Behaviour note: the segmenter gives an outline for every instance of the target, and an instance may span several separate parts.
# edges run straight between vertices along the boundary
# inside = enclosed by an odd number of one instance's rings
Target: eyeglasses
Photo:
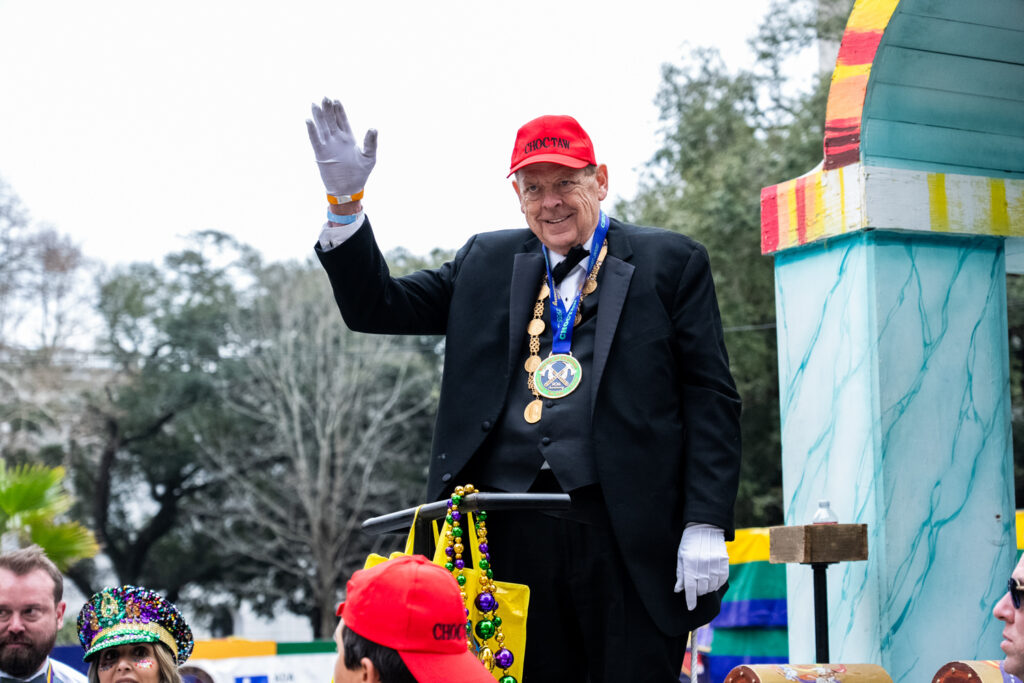
[[[1020,610],[1022,603],[1022,594],[1024,594],[1024,585],[1020,584],[1015,578],[1009,578],[1007,585],[1008,591],[1014,608]]]

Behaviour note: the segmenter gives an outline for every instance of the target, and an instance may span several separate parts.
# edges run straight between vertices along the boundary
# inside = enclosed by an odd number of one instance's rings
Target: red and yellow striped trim
[[[859,161],[860,153],[861,119],[868,81],[879,43],[899,0],[857,0],[850,15],[840,47],[836,67],[833,73],[827,105],[824,141],[824,169],[831,170]]]

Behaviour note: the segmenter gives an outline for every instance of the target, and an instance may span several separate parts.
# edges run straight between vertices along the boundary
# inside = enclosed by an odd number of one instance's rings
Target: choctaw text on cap
[[[525,124],[518,130],[511,160],[509,176],[526,165],[537,163],[553,163],[577,169],[597,164],[592,142],[589,136],[573,117],[561,115],[545,115],[532,120]]]
[[[433,626],[433,636],[435,640],[462,640],[465,636],[466,629],[465,624],[461,623],[448,624],[438,623]]]
[[[571,148],[571,143],[568,139],[564,138],[543,137],[529,142],[524,146],[523,151],[524,154],[551,147],[556,147],[568,150]]]

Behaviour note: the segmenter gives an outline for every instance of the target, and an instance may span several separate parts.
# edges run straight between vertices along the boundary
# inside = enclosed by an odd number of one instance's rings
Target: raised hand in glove
[[[376,162],[377,133],[375,129],[368,130],[364,138],[362,151],[357,147],[344,109],[339,101],[324,98],[320,106],[312,105],[313,120],[306,121],[309,136],[327,193],[339,199],[340,204],[349,201],[364,188],[368,177]]]
[[[729,561],[722,529],[708,524],[691,524],[684,529],[677,554],[677,564],[675,593],[685,590],[687,609],[692,611],[696,606],[698,596],[714,592],[727,581],[729,574]]]

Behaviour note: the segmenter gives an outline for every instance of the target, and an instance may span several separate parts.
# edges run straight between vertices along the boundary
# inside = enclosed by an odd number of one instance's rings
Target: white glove
[[[334,196],[353,195],[364,189],[368,177],[376,162],[377,130],[369,129],[364,138],[362,151],[357,147],[345,112],[340,102],[323,98],[322,107],[312,104],[313,121],[306,119],[307,130],[327,193]]]
[[[685,590],[687,609],[692,611],[696,606],[698,596],[716,591],[727,581],[729,574],[729,561],[722,529],[708,524],[691,524],[684,529],[677,553],[676,583],[674,589],[676,593]]]

